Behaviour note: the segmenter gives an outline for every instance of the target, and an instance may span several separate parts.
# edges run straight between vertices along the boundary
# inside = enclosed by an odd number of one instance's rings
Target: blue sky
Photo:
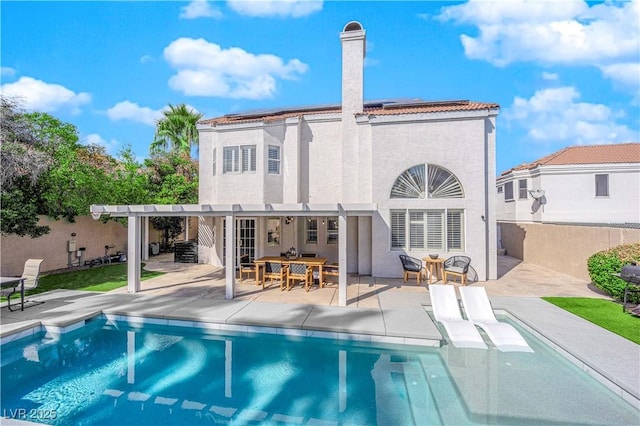
[[[129,143],[139,159],[146,157],[154,132],[154,123],[168,103],[185,103],[208,117],[261,108],[287,107],[340,102],[341,49],[338,35],[347,21],[360,20],[368,34],[364,90],[366,99],[419,98],[426,100],[466,99],[501,104],[497,128],[497,173],[571,145],[640,141],[640,0],[623,2],[543,1],[520,0],[452,2],[420,1],[356,2],[316,1],[202,1],[33,2],[3,0],[1,4],[1,93],[20,98],[25,108],[49,113],[78,127],[82,141],[103,144],[112,155]]]

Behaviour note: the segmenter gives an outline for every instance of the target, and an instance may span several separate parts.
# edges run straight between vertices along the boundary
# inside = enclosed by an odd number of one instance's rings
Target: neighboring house
[[[617,144],[568,147],[528,164],[524,164],[502,173],[497,179],[497,221],[579,224],[640,224],[640,143]]]
[[[502,173],[497,179],[497,214],[499,248],[505,250],[508,255],[588,281],[587,260],[595,253],[618,245],[640,242],[640,143],[626,143],[605,145],[568,147],[531,163],[519,166]]]
[[[342,46],[342,104],[265,110],[223,116],[202,121],[199,125],[199,205],[167,206],[92,206],[93,215],[109,214],[129,217],[129,259],[140,259],[138,240],[148,225],[138,219],[160,215],[199,216],[199,261],[216,265],[235,265],[242,254],[254,259],[266,255],[279,255],[294,246],[297,252],[313,252],[340,264],[338,303],[345,306],[347,273],[385,277],[402,277],[402,269],[398,254],[408,253],[418,258],[434,252],[446,257],[459,254],[468,255],[479,280],[495,279],[497,275],[497,245],[495,214],[495,123],[499,108],[498,104],[463,101],[426,102],[419,100],[364,101],[363,87],[365,32],[359,22],[349,22],[340,34]],[[226,298],[234,298],[235,267],[226,267]],[[129,292],[139,289],[138,266],[129,262]]]

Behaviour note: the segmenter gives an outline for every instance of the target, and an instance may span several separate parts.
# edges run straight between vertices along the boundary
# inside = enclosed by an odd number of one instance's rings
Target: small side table
[[[443,265],[446,259],[440,258],[434,259],[428,256],[422,258],[423,261],[425,261],[426,265],[425,269],[428,270],[429,274],[428,283],[430,284],[437,281],[442,279],[444,266]],[[435,281],[433,279],[435,271]]]

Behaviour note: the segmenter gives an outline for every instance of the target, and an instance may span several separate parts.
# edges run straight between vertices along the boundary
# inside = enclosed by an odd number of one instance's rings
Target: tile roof
[[[447,101],[423,101],[419,99],[411,100],[389,100],[365,102],[363,112],[357,115],[364,116],[393,115],[466,111],[474,111],[500,108],[498,104],[477,102],[465,100]],[[308,107],[262,110],[237,114],[232,114],[200,121],[200,124],[218,125],[253,122],[270,122],[283,120],[287,118],[321,114],[337,114],[341,112],[341,107],[338,103],[329,105]]]
[[[517,166],[502,173],[503,176],[513,171],[532,169],[539,166],[552,165],[602,164],[619,163],[640,163],[640,143],[624,143],[620,144],[589,145],[581,146],[574,146],[568,147],[527,164]]]

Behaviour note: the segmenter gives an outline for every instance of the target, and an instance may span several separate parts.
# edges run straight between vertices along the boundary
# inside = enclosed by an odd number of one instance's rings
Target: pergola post
[[[141,250],[140,249],[140,217],[136,216],[128,216],[128,245],[127,268],[127,285],[129,293],[137,293],[140,289]]]
[[[229,300],[234,299],[235,289],[235,259],[236,243],[235,232],[236,234],[235,225],[235,220],[233,215],[226,215],[225,239],[226,245],[225,261],[226,285],[225,298]]]
[[[338,228],[338,259],[340,267],[339,267],[338,306],[347,306],[347,215],[345,210],[339,205]]]
[[[149,218],[150,217],[146,216],[141,218],[142,222],[142,236],[141,240],[142,260],[149,260]]]

